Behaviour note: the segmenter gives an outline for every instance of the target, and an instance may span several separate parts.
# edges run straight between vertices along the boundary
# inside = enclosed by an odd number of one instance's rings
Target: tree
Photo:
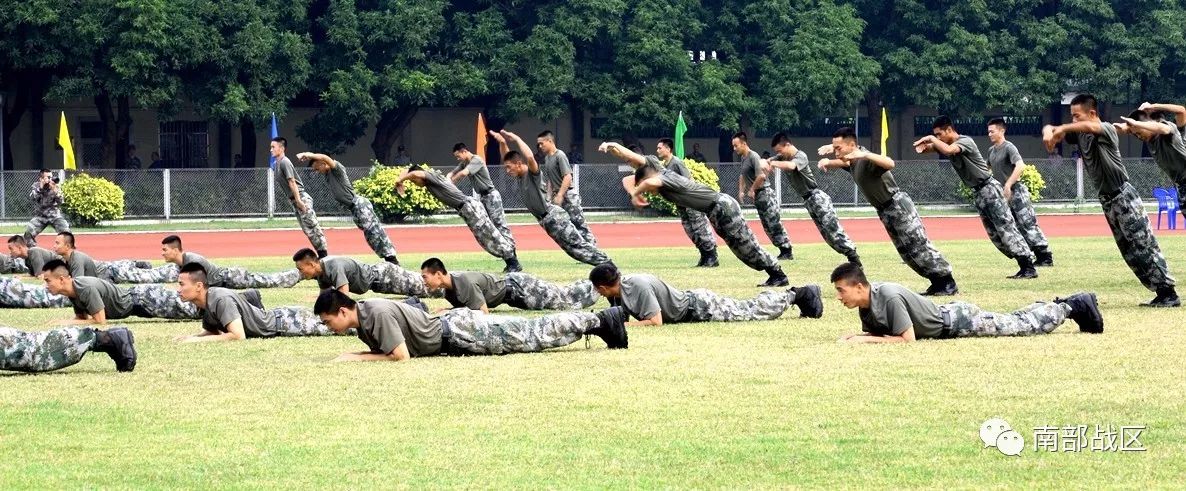
[[[3,110],[3,131],[4,153],[0,157],[3,170],[13,168],[11,136],[29,110],[40,111],[51,79],[60,68],[63,62],[59,46],[51,31],[63,20],[60,15],[61,3],[43,0],[5,0],[0,3],[0,91],[5,94]]]

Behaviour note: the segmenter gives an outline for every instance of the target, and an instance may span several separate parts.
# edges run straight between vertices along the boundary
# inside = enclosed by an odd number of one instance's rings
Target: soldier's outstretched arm
[[[318,162],[324,162],[332,168],[336,165],[334,159],[328,156],[328,155],[310,152],[301,152],[296,155],[299,160],[304,161],[312,160]]]
[[[529,146],[516,134],[506,130],[502,130],[501,133],[503,137],[514,142],[519,152],[523,154],[524,158],[527,162],[529,169],[532,174],[537,174],[540,172],[538,164],[535,159],[534,154]]]
[[[625,323],[626,327],[647,326],[663,326],[663,321],[661,312],[655,314],[649,318],[637,321],[630,321]]]
[[[1153,103],[1145,102],[1138,108],[1141,110],[1169,112],[1174,114],[1176,123],[1179,127],[1186,126],[1186,106],[1174,104],[1158,103]]]
[[[633,151],[615,142],[604,142],[598,146],[598,151],[612,155],[621,159],[636,169],[645,164],[646,160],[644,156]]]
[[[223,333],[212,333],[205,331],[196,335],[185,337],[179,341],[186,343],[197,342],[212,342],[233,341],[246,339],[245,333],[241,319],[237,319],[226,325],[227,332]]]
[[[340,355],[332,361],[336,362],[357,361],[405,361],[411,358],[406,343],[402,343],[391,352],[387,354],[370,352],[352,352],[344,353]]]
[[[640,199],[641,195],[648,192],[654,192],[663,186],[662,181],[658,176],[652,176],[652,177],[645,179],[641,182],[637,183],[631,193],[631,199],[634,200]]]
[[[839,340],[841,343],[856,344],[877,344],[896,343],[911,342],[916,340],[913,325],[900,335],[875,335],[864,333],[844,336]]]

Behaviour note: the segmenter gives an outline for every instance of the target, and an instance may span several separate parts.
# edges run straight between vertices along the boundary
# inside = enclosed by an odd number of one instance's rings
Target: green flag
[[[687,131],[687,127],[682,116],[682,110],[679,114],[675,128],[674,135],[674,155],[678,158],[683,159],[685,155],[684,150],[684,136]]]

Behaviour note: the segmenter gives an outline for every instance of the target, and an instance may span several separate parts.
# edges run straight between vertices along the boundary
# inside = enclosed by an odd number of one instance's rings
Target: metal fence
[[[196,169],[151,169],[133,170],[87,169],[89,175],[109,179],[125,191],[125,217],[132,218],[260,217],[293,215],[284,189],[278,189],[272,171],[266,168],[231,169],[225,168],[200,168]],[[967,202],[959,196],[959,179],[946,160],[899,160],[893,172],[900,187],[919,204],[963,204]],[[619,164],[585,163],[574,167],[574,174],[585,208],[591,211],[634,213],[622,185],[620,179],[630,173],[629,167]],[[1096,187],[1075,160],[1068,159],[1027,161],[1037,167],[1047,184],[1042,194],[1042,202],[1095,201]],[[30,191],[39,174],[35,171],[0,171],[0,220],[27,220],[31,214]],[[837,206],[866,206],[847,171],[820,172],[817,168],[814,173],[821,188],[830,195]],[[1172,184],[1151,159],[1133,158],[1125,161],[1132,184],[1147,199],[1151,199],[1152,188]],[[332,199],[324,177],[305,167],[298,170],[319,214],[326,216],[347,216],[348,212]],[[512,212],[525,212],[522,199],[502,166],[490,166],[490,173],[497,188],[502,190],[505,207]],[[735,163],[710,163],[718,173],[722,192],[736,194],[740,166]],[[801,205],[802,199],[788,186],[777,172],[772,178],[785,207]],[[365,177],[370,171],[365,167],[347,167],[347,173],[353,179]],[[468,194],[471,190],[468,180],[463,179],[459,187]],[[447,173],[453,166],[440,166],[437,170]]]

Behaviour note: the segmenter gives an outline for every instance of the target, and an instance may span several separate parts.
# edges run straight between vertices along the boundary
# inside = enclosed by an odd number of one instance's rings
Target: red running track
[[[301,231],[295,228],[288,230],[197,231],[180,233],[186,249],[211,257],[286,256],[309,244]],[[678,221],[650,222],[592,223],[591,227],[602,248],[669,247],[692,247]],[[412,225],[386,227],[399,252],[479,252],[483,251],[465,226],[421,226]],[[132,233],[79,233],[77,247],[97,259],[159,259],[160,241],[169,232],[136,232]],[[1099,214],[1041,215],[1038,223],[1049,237],[1111,237],[1111,232],[1103,216]],[[929,235],[934,240],[988,239],[978,216],[961,217],[932,217],[923,219]],[[332,254],[366,254],[371,252],[359,230],[344,227],[325,230]],[[890,240],[877,218],[841,219],[847,233],[857,242],[882,242]],[[560,250],[537,224],[511,225],[519,250]],[[810,219],[794,219],[783,221],[794,243],[817,243],[823,241]],[[749,223],[762,244],[770,244],[757,221]],[[1186,235],[1186,230],[1156,230],[1157,235]],[[44,248],[52,245],[52,234],[44,234],[39,241]],[[1151,215],[1154,224],[1157,216]]]

